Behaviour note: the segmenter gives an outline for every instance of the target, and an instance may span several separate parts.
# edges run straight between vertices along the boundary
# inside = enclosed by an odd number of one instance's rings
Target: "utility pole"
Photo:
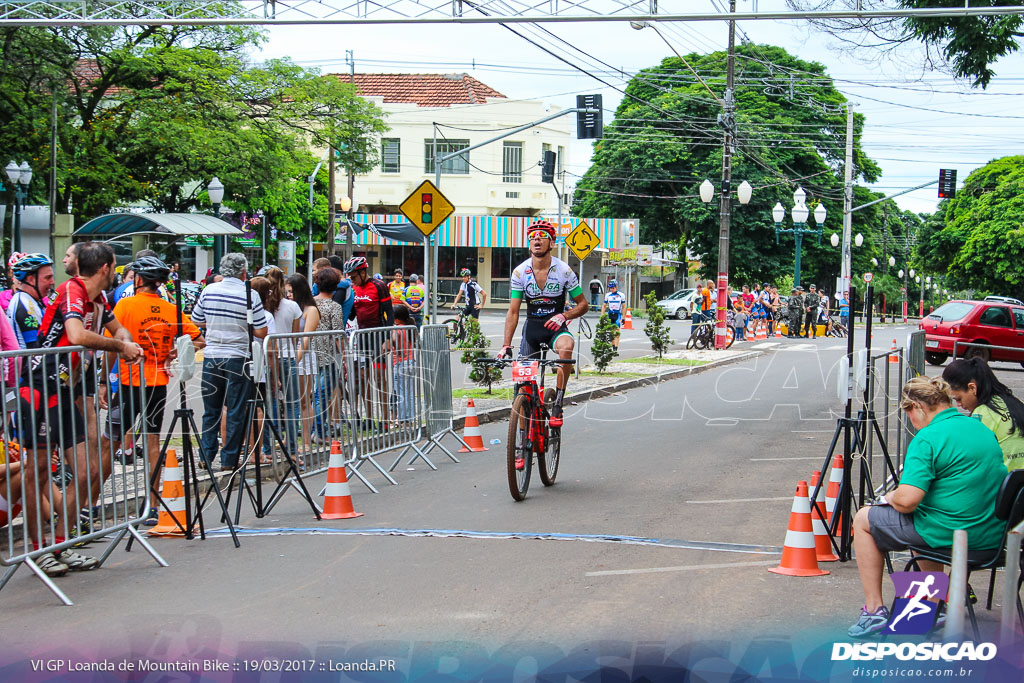
[[[845,154],[843,231],[841,275],[843,293],[850,291],[852,270],[852,250],[851,246],[852,234],[853,188],[853,117],[852,104],[846,102],[847,118],[846,145]]]
[[[888,274],[888,255],[887,248],[888,226],[888,204],[884,204],[883,207],[883,274]]]
[[[329,201],[328,208],[327,254],[329,256],[334,254],[335,242],[335,232],[336,228],[335,224],[336,208],[335,196],[336,192],[335,185],[335,150],[333,146],[329,146],[328,151],[329,158],[328,165],[328,197]]]
[[[734,143],[735,123],[734,77],[735,71],[735,20],[730,17],[729,24],[727,63],[727,80],[722,119],[722,124],[724,129],[723,144],[722,184],[720,191],[720,228],[717,297],[717,315],[715,335],[715,349],[725,349],[727,344],[727,326],[729,253],[731,218],[731,191],[732,153]],[[731,17],[736,11],[736,0],[730,0],[729,9]]]

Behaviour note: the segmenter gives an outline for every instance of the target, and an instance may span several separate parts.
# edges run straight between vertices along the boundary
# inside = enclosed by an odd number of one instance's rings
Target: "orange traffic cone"
[[[900,359],[899,354],[897,350],[897,346],[896,339],[893,339],[892,345],[888,359],[888,363],[898,364]]]
[[[464,429],[464,440],[468,447],[461,448],[458,452],[478,452],[490,450],[483,445],[482,436],[473,399],[469,399],[467,405]]]
[[[798,481],[788,526],[780,565],[775,568],[770,568],[769,571],[778,574],[803,577],[827,575],[829,571],[817,568],[816,549],[808,498],[807,481]]]
[[[757,323],[757,333],[755,339],[758,341],[763,341],[767,339],[767,325],[766,321],[762,320]]]
[[[339,441],[332,441],[329,462],[329,467],[326,486],[324,492],[325,499],[321,519],[344,519],[360,517],[363,513],[355,513],[352,501],[341,447]]]
[[[163,484],[161,496],[167,507],[160,506],[158,521],[157,525],[148,530],[148,535],[177,536],[185,536],[184,531],[187,527],[182,471],[174,449],[168,449],[163,472]]]
[[[632,323],[631,309],[627,308],[626,311],[622,327],[621,329],[628,330],[634,329]]]
[[[816,561],[821,562],[838,561],[838,557],[833,552],[832,545],[824,521],[825,508],[824,503],[825,487],[823,486],[818,489],[817,503],[816,507],[809,501],[816,551]],[[814,471],[811,478],[809,493],[817,486],[821,476],[819,471]]]
[[[833,515],[836,514],[836,508],[843,478],[844,462],[842,453],[834,455],[825,501],[826,517],[826,522],[831,526]],[[841,527],[836,526],[837,529]]]
[[[781,330],[781,324],[780,322],[776,320],[775,325],[775,338],[780,338],[783,336]]]
[[[733,344],[735,337],[735,332],[733,326],[727,326],[727,346]]]

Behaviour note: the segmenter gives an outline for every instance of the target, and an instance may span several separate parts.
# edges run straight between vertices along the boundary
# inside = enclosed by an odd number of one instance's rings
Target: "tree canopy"
[[[948,275],[947,284],[959,290],[974,289],[989,293],[1018,297],[1024,296],[1024,200],[1024,156],[1008,156],[990,162],[969,175],[955,197],[941,201],[935,215],[924,223],[919,234],[918,259],[928,271]]]
[[[204,186],[215,175],[226,185],[225,205],[245,211],[262,210],[276,227],[304,235],[306,219],[313,217],[321,233],[326,227],[326,207],[310,210],[306,179],[317,162],[310,148],[339,147],[338,162],[359,172],[373,167],[378,161],[378,136],[387,129],[381,109],[357,96],[353,86],[282,59],[256,65],[247,62],[246,52],[264,39],[262,33],[250,27],[106,27],[0,28],[0,148],[15,158],[29,158],[38,179],[49,176],[51,106],[57,106],[57,212],[75,213],[77,223],[119,206],[144,204],[158,211],[179,212],[210,204]],[[33,183],[33,200],[46,202],[46,181]]]
[[[1024,34],[1024,15],[1005,15],[954,17],[914,17],[883,19],[865,19],[861,17],[842,19],[813,19],[812,23],[849,46],[885,52],[914,41],[920,41],[927,50],[927,62],[933,66],[948,66],[955,76],[971,80],[974,86],[987,87],[995,73],[991,65],[1000,58],[1019,50],[1019,40]],[[825,10],[856,9],[866,11],[893,9],[934,9],[946,7],[961,8],[967,4],[962,0],[786,0],[790,6],[799,10]],[[1024,0],[1000,0],[996,2],[975,2],[970,5],[1024,6]]]
[[[792,226],[789,212],[797,186],[804,187],[810,211],[821,201],[829,212],[820,246],[814,238],[804,238],[802,280],[828,282],[839,272],[839,252],[828,243],[832,232],[841,232],[846,119],[845,99],[835,88],[822,65],[797,59],[781,48],[764,45],[745,45],[737,47],[736,104],[738,142],[733,159],[733,187],[745,179],[754,187],[752,200],[746,207],[733,200],[731,221],[730,266],[732,282],[776,279],[793,270],[794,245],[792,236],[783,235],[777,245],[771,208],[779,201],[787,210],[784,227]],[[640,218],[640,242],[684,245],[702,259],[702,276],[711,276],[717,269],[719,226],[718,199],[722,162],[722,132],[716,121],[721,105],[707,92],[724,93],[726,53],[690,54],[684,58],[708,85],[707,89],[681,60],[673,56],[633,77],[603,139],[595,142],[592,165],[577,185],[573,214]],[[854,214],[854,230],[865,234],[866,247],[854,250],[855,269],[867,265],[873,253],[871,222],[881,219],[869,210]],[[854,177],[874,181],[881,171],[861,150],[859,143],[864,117],[855,114]],[[716,184],[716,199],[705,206],[696,189],[706,177]],[[855,188],[855,204],[874,198],[865,188]]]

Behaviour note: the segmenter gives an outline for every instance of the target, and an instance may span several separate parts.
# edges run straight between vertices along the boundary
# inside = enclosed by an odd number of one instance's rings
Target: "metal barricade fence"
[[[1024,522],[1009,531],[1006,544],[1006,563],[1002,580],[1002,592],[1003,600],[1000,624],[1000,642],[1005,647],[1012,646],[1017,639],[1024,637],[1024,633],[1017,630],[1018,623],[1024,623],[1024,614],[1019,611],[1018,603],[1016,598],[1020,593],[1022,578],[1021,558],[1022,552],[1022,539],[1024,539]]]
[[[863,455],[872,484],[873,493],[876,497],[895,486],[902,468],[908,442],[907,420],[900,406],[902,388],[910,371],[907,364],[908,348],[897,348],[868,358],[868,378],[863,417],[864,423]],[[879,479],[871,475],[876,471],[882,473]]]
[[[0,490],[4,500],[0,548],[0,564],[9,567],[0,579],[1,590],[22,564],[30,568],[65,605],[73,604],[50,578],[70,571],[100,567],[126,535],[132,535],[162,567],[167,564],[135,529],[152,503],[149,496],[150,461],[156,463],[156,456],[147,457],[146,406],[166,391],[163,387],[147,387],[141,365],[116,363],[116,355],[75,346],[0,352],[0,394],[4,401],[4,420],[0,428],[3,474]],[[113,535],[100,557],[85,556],[69,548]],[[141,462],[133,462],[137,444],[143,445]]]
[[[440,442],[446,434],[451,434],[467,449],[469,448],[454,430],[453,420],[454,416],[452,393],[451,368],[449,328],[445,325],[424,325],[421,330],[422,348],[422,375],[426,401],[426,434],[429,442],[423,452],[428,453],[435,447],[440,448],[449,457],[457,463],[457,457]]]

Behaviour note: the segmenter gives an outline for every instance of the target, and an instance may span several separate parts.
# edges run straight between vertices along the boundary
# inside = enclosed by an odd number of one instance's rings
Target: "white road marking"
[[[717,569],[724,569],[736,567],[748,567],[771,566],[778,564],[778,560],[764,560],[760,561],[751,561],[743,562],[663,567],[634,569],[585,572],[585,577],[623,575],[657,573]]]
[[[779,348],[779,351],[799,351],[816,350],[817,348],[815,344],[809,343],[798,343],[791,345],[784,345]]]
[[[817,456],[808,456],[806,457],[790,457],[768,458],[752,458],[751,462],[772,461],[807,460],[820,460],[821,458]]]
[[[758,498],[736,499],[697,500],[690,500],[684,501],[688,504],[712,504],[735,503],[758,502],[766,502],[775,501],[792,500],[792,496],[787,496],[783,497]]]
[[[763,342],[750,347],[756,349],[767,349],[776,347],[782,344],[779,342]]]

